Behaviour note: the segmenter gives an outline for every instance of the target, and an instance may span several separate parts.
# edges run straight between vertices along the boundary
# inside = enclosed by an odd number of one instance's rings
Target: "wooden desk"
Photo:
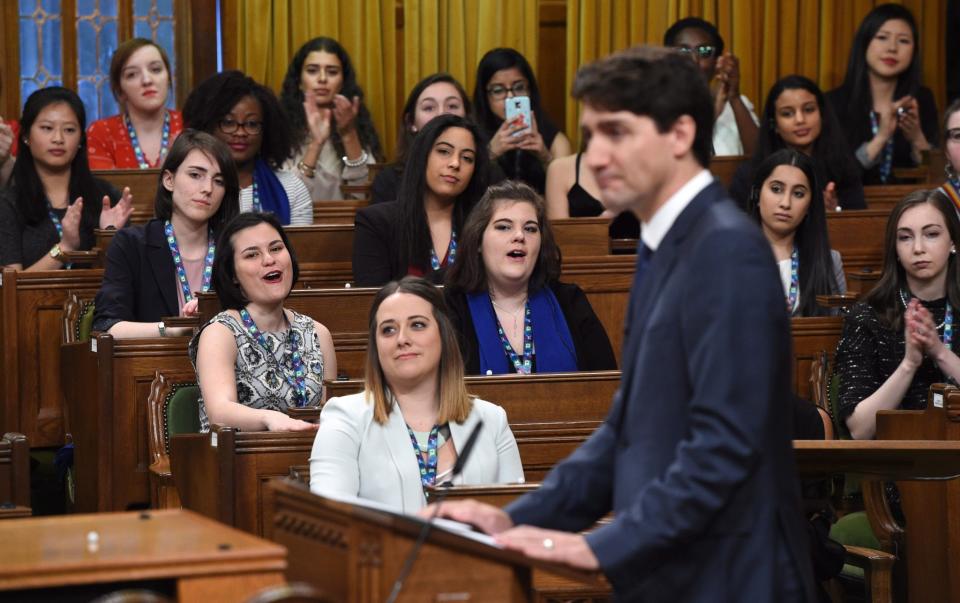
[[[101,585],[100,592],[113,592],[113,582],[168,581],[178,601],[243,601],[263,588],[283,583],[286,566],[286,549],[182,509],[150,512],[62,516],[13,520],[0,524],[0,592],[0,599],[44,600],[43,589],[62,587],[77,591],[80,585]],[[98,546],[94,549],[88,545],[90,531],[98,534]]]
[[[6,433],[0,440],[0,519],[10,519],[29,516],[32,514],[30,496],[30,471],[29,444],[27,439],[22,434],[14,433]]]
[[[827,216],[827,226],[831,247],[839,252],[842,257],[844,271],[850,282],[852,274],[859,274],[869,270],[878,272],[882,270],[884,251],[883,245],[886,225],[889,215],[889,209],[869,209],[837,212],[830,212]],[[864,294],[868,291],[861,288],[860,293]]]
[[[92,172],[94,177],[101,178],[109,182],[120,191],[125,187],[129,187],[133,196],[133,212],[129,220],[129,224],[143,224],[150,220],[154,215],[156,192],[159,183],[160,171],[158,167],[149,169],[123,169],[97,170]]]

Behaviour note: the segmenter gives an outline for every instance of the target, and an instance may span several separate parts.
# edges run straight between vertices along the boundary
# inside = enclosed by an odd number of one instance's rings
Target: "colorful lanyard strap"
[[[949,178],[940,189],[953,203],[958,212],[960,212],[960,179]]]
[[[945,315],[944,320],[941,324],[936,326],[937,330],[943,329],[943,333],[941,338],[943,343],[948,350],[952,350],[953,313],[951,304],[947,300],[945,308]],[[900,294],[901,300],[904,307],[906,309],[908,305],[908,297],[904,290],[900,289]]]
[[[799,253],[798,248],[794,246],[791,256],[791,278],[787,302],[788,312],[792,314],[795,311],[798,300],[799,284]]]
[[[256,181],[252,185],[252,204],[251,211],[258,213],[262,211],[262,207]]]
[[[53,223],[55,227],[58,237],[58,241],[61,241],[63,237],[63,229],[61,221],[59,217],[56,213],[54,209],[48,199],[47,203],[48,213],[50,219]],[[64,269],[69,269],[73,266],[69,263],[64,265]]]
[[[131,144],[133,148],[136,160],[140,169],[147,169],[151,167],[144,154],[135,129],[128,115],[124,113],[123,118]],[[164,121],[162,129],[161,148],[155,165],[160,166],[168,151],[170,139],[170,113],[165,111]]]
[[[174,263],[178,280],[182,290],[185,303],[191,301],[193,298],[187,278],[183,262],[176,239],[172,223],[167,219],[164,227],[167,240]],[[205,260],[201,291],[205,292],[209,290],[211,285],[213,261],[216,250],[215,241],[211,230],[208,236],[208,251]]]
[[[885,145],[882,154],[882,159],[879,166],[880,176],[881,183],[886,183],[889,179],[891,171],[894,147],[894,140],[892,136]],[[879,122],[876,112],[870,111],[871,128],[873,136],[877,135],[879,131]]]
[[[510,343],[498,318],[497,319],[498,333],[506,354],[518,374],[531,374],[532,370],[533,345],[532,328],[532,322],[530,306],[528,301],[525,305],[522,360],[517,354]]]
[[[447,265],[450,266],[454,264],[456,256],[457,246],[457,234],[454,229],[451,233],[451,237],[446,256],[447,260]],[[431,266],[434,271],[438,271],[441,267],[441,263],[434,250],[431,248]]]
[[[431,486],[435,485],[437,473],[438,459],[438,440],[440,429],[440,425],[434,425],[430,431],[427,442],[426,461],[424,458],[424,452],[420,447],[415,434],[408,424],[407,428],[409,436],[416,455],[419,467],[421,482],[423,487]]]
[[[292,377],[281,364],[280,370],[288,384],[294,389],[295,407],[306,407],[308,399],[308,391],[306,385],[306,370],[299,349],[297,334],[291,325],[287,339],[286,352],[291,358]],[[273,347],[257,326],[247,310],[244,308],[240,310],[240,315],[244,325],[250,335],[271,357],[275,359]]]

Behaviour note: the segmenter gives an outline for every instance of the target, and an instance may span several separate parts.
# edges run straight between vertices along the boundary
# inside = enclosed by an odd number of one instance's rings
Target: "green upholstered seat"
[[[169,454],[169,440],[173,435],[189,433],[196,433],[200,432],[199,408],[200,388],[195,382],[184,382],[173,385],[165,400],[164,421],[165,447],[167,454]]]
[[[83,304],[76,327],[76,340],[80,342],[90,341],[95,311],[95,305],[92,300]]]
[[[877,550],[883,550],[881,544],[872,531],[866,512],[858,511],[843,516],[831,527],[830,536],[833,540],[845,545],[856,546]],[[841,575],[863,579],[864,575],[863,569],[849,564],[845,564],[841,573]]]

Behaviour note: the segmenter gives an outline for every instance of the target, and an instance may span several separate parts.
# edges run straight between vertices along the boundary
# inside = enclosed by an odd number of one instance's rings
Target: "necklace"
[[[515,335],[518,327],[518,316],[520,312],[526,308],[527,297],[525,298],[521,305],[517,309],[512,312],[501,306],[491,296],[490,299],[493,306],[505,313],[513,319],[513,327],[511,333]]]
[[[177,276],[184,298],[185,303],[193,299],[177,241],[174,233],[174,229],[170,220],[166,220],[164,228],[168,244],[175,266]],[[208,249],[205,260],[201,291],[205,292],[210,289],[212,277],[212,270],[216,247],[211,228],[208,232]]]
[[[882,154],[882,159],[879,166],[880,179],[882,183],[886,183],[889,179],[892,165],[894,146],[894,139],[891,137],[884,146]],[[876,112],[870,111],[871,130],[874,137],[879,133],[879,121]]]
[[[447,265],[453,265],[455,261],[457,246],[457,234],[455,230],[451,230],[451,237],[446,256],[447,261],[446,262]],[[437,256],[435,251],[431,248],[431,255],[430,260],[432,269],[437,272],[441,267],[441,261]]]
[[[294,401],[296,407],[303,407],[307,405],[308,395],[305,379],[306,372],[298,346],[298,335],[290,324],[285,352],[290,358],[290,371],[284,370],[284,366],[280,365],[280,370],[288,384],[294,389]],[[250,315],[246,308],[241,308],[240,313],[243,324],[253,339],[276,361],[272,344],[259,329]]]
[[[147,169],[152,166],[147,160],[143,152],[135,129],[128,115],[124,113],[123,118],[134,152],[136,160],[140,169]],[[168,151],[170,135],[170,116],[169,112],[165,111],[161,137],[161,148],[155,165],[160,166]]]
[[[798,248],[794,246],[791,256],[791,279],[787,301],[788,312],[792,315],[798,302],[799,276],[799,255]]]
[[[952,349],[952,338],[953,316],[952,308],[948,300],[946,303],[944,320],[940,324],[935,327],[937,331],[944,329],[942,340],[945,346],[948,350]],[[908,305],[907,293],[902,289],[900,291],[900,296],[904,309],[906,309]]]

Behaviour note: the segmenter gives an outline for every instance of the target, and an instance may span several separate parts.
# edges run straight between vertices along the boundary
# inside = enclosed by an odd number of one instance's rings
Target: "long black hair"
[[[83,197],[82,219],[85,227],[95,228],[98,222],[102,196],[109,191],[97,183],[90,171],[87,156],[86,117],[83,103],[76,93],[64,87],[54,86],[35,91],[28,98],[24,106],[20,121],[20,138],[17,157],[12,174],[12,183],[15,191],[17,208],[27,224],[36,225],[48,217],[46,203],[47,195],[36,169],[35,161],[28,143],[31,129],[42,110],[51,105],[59,103],[66,104],[73,112],[78,122],[80,138],[78,149],[70,165],[69,202],[79,196]]]
[[[781,149],[770,155],[760,163],[754,173],[749,205],[750,212],[759,223],[761,219],[759,205],[764,183],[776,167],[783,165],[795,167],[801,170],[807,178],[811,197],[805,216],[795,229],[794,242],[799,254],[799,313],[803,316],[829,315],[831,311],[816,304],[816,295],[840,294],[839,286],[835,276],[827,229],[822,187],[817,178],[814,162],[804,154],[791,149]]]
[[[814,141],[812,155],[821,186],[833,180],[839,188],[858,179],[860,172],[853,155],[849,148],[831,104],[827,102],[821,89],[809,78],[799,75],[787,75],[773,84],[765,100],[756,148],[752,160],[752,169],[754,173],[769,156],[779,150],[788,147],[776,129],[776,102],[784,91],[802,89],[815,96],[820,114],[821,130],[818,138]]]
[[[905,272],[897,253],[897,231],[900,218],[907,210],[927,202],[934,207],[942,214],[953,245],[960,246],[960,219],[952,203],[943,193],[936,189],[914,191],[902,199],[891,211],[885,230],[883,272],[878,282],[865,297],[864,301],[874,308],[883,323],[894,331],[902,331],[904,310],[900,296],[901,290],[909,290]],[[960,272],[958,272],[956,254],[952,253],[948,257],[946,280],[946,296],[952,308],[960,307]]]
[[[541,105],[541,98],[537,82],[531,66],[522,54],[513,48],[495,48],[484,55],[478,65],[473,98],[473,113],[474,119],[488,139],[499,129],[503,120],[492,111],[487,90],[488,83],[497,71],[513,68],[517,68],[529,84],[529,94],[531,110],[534,114],[541,133],[548,129],[556,129],[553,123],[546,114]]]
[[[252,78],[237,70],[228,70],[212,76],[200,83],[189,95],[182,110],[185,127],[212,133],[219,128],[220,121],[244,98],[251,97],[257,100],[261,108],[263,117],[261,146],[259,156],[276,171],[294,154],[290,127],[281,110],[277,99],[272,90],[258,83]]]
[[[869,45],[884,23],[891,20],[901,20],[908,24],[912,32],[914,43],[912,60],[908,68],[899,75],[894,95],[894,100],[910,95],[916,95],[921,85],[920,42],[919,32],[913,15],[910,10],[900,4],[882,4],[877,6],[864,17],[853,39],[844,80],[839,89],[839,95],[843,100],[842,107],[836,107],[849,140],[869,140],[872,136],[869,127],[869,122],[863,118],[873,110],[873,102],[869,78],[869,70],[866,60],[866,52]]]
[[[473,175],[463,193],[456,199],[453,212],[453,229],[461,232],[467,216],[487,188],[489,162],[485,141],[478,128],[471,120],[447,113],[430,121],[414,139],[409,151],[397,195],[399,206],[399,222],[397,226],[397,235],[401,257],[401,266],[418,265],[428,265],[432,242],[424,201],[427,189],[426,172],[429,158],[436,140],[447,129],[456,127],[468,130],[474,138],[476,152]]]
[[[300,88],[301,76],[305,60],[311,52],[325,52],[336,55],[342,66],[343,83],[339,93],[351,101],[355,95],[360,101],[360,106],[356,121],[356,129],[362,148],[369,149],[377,160],[382,159],[382,150],[379,138],[369,112],[364,103],[364,93],[357,81],[356,72],[348,54],[341,44],[333,38],[325,37],[317,37],[305,43],[292,58],[281,87],[280,104],[293,132],[295,146],[302,146],[310,134],[303,107],[304,95]],[[344,156],[346,153],[336,125],[333,123],[331,139],[338,156]]]

